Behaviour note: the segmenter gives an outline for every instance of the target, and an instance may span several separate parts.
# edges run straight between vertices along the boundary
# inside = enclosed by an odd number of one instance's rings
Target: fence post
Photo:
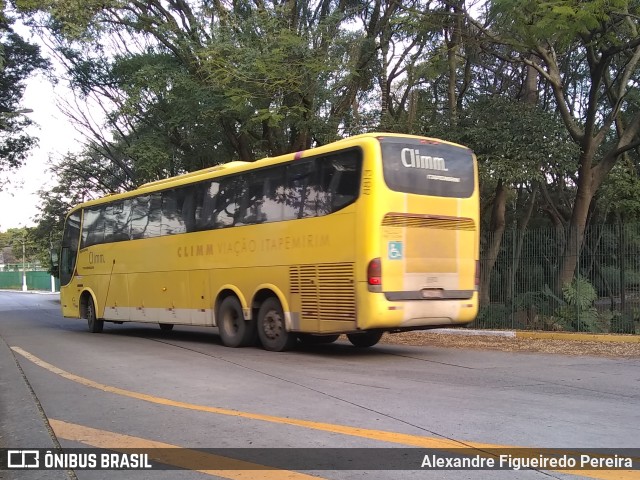
[[[515,259],[516,255],[516,222],[514,218],[514,225],[511,231],[512,235],[512,255],[510,273],[510,297],[508,300],[511,305],[511,329],[514,329],[515,323],[515,303],[514,301],[516,293],[515,292],[515,280],[516,276],[515,267],[516,263]]]
[[[582,327],[580,315],[580,283],[578,280],[580,273],[580,247],[578,239],[579,236],[577,230],[574,233],[574,235],[576,257],[576,267],[574,271],[574,283],[576,287],[575,295],[576,295],[575,301],[576,317],[577,318],[576,322],[577,330],[582,332]],[[586,238],[586,226],[585,228],[584,234]]]
[[[50,277],[51,291],[53,293],[55,293],[55,278],[52,274]]]

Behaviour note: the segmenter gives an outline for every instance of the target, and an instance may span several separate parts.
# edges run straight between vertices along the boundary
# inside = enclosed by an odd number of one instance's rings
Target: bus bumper
[[[469,299],[440,299],[428,298],[416,300],[404,300],[392,301],[388,300],[384,293],[374,293],[369,291],[366,283],[362,282],[358,287],[359,291],[358,319],[357,323],[358,329],[366,330],[373,329],[408,329],[432,328],[464,325],[474,320],[478,312],[478,292],[474,291]]]

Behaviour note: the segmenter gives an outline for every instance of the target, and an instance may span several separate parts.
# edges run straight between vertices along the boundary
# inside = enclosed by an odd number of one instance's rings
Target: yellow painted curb
[[[516,331],[516,338],[539,339],[545,339],[569,341],[609,342],[628,343],[640,343],[640,335],[621,335],[599,334],[564,332],[523,331]]]

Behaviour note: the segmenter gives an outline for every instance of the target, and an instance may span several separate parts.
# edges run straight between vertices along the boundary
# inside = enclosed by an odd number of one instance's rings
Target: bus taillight
[[[479,291],[480,281],[480,261],[478,260],[476,260],[475,279],[475,290],[478,291]]]
[[[379,257],[371,260],[368,265],[367,270],[367,281],[370,286],[381,286],[381,260]]]

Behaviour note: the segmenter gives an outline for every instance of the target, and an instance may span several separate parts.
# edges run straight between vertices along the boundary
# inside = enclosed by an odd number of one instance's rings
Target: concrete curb
[[[46,291],[38,290],[29,290],[25,291],[12,289],[0,289],[0,292],[21,293],[28,294],[49,295],[59,295],[60,293],[59,291],[55,292]]]
[[[572,332],[560,332],[526,331],[516,331],[516,338],[541,339],[571,341],[604,342],[631,343],[640,343],[640,335],[599,334]]]
[[[461,328],[459,329],[449,328],[451,329],[443,329],[425,330],[426,333],[447,334],[471,336],[490,336],[514,338],[571,341],[634,343],[640,343],[640,335],[599,334],[574,332],[557,332],[535,331],[484,330],[474,330]]]
[[[516,331],[496,330],[475,330],[460,328],[461,329],[449,328],[445,328],[443,329],[424,330],[425,333],[448,334],[468,336],[488,336],[511,337],[516,337]]]

